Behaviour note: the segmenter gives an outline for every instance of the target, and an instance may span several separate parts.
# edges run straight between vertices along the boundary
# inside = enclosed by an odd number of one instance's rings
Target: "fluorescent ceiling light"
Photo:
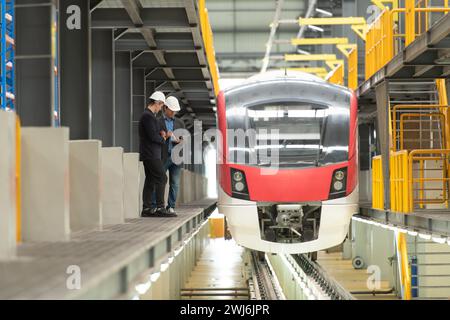
[[[402,228],[398,228],[398,230],[401,234],[402,233],[406,234],[408,231],[407,230]]]
[[[426,234],[420,233],[418,234],[419,238],[426,240],[431,240],[432,237],[431,234]]]
[[[315,31],[323,33],[324,31],[324,29],[320,27],[312,25],[308,25],[308,28]]]
[[[315,11],[323,16],[328,17],[332,17],[333,15],[334,14],[330,12],[319,8],[316,8]]]
[[[416,231],[408,230],[407,233],[408,231],[408,235],[413,236],[417,236],[418,234],[418,232]]]
[[[432,241],[439,244],[443,244],[446,243],[447,239],[439,236],[434,236],[436,237],[432,237]]]
[[[297,49],[297,53],[305,55],[311,55],[311,53],[307,51],[301,49]]]
[[[152,282],[156,282],[160,276],[160,272],[155,272],[157,273],[153,273],[150,277],[150,278]]]

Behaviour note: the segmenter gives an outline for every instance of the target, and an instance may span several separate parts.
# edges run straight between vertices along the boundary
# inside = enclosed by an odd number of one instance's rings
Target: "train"
[[[344,241],[347,235],[352,216],[358,212],[358,145],[357,98],[353,91],[345,87],[332,84],[312,75],[300,72],[276,71],[262,74],[249,78],[243,83],[220,92],[217,98],[217,124],[221,139],[217,146],[218,158],[218,209],[225,215],[228,229],[236,243],[244,247],[261,252],[292,254],[312,253],[339,245]]]

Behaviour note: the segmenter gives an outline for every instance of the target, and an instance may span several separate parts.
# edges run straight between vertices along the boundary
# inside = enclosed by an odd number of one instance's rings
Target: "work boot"
[[[156,208],[144,208],[141,213],[141,217],[150,217],[155,214]]]
[[[156,208],[155,214],[158,215],[163,215],[167,214],[167,212],[165,208],[163,207],[158,207],[160,208]]]
[[[169,207],[167,210],[167,214],[171,216],[177,216],[176,212],[175,212],[174,208]]]

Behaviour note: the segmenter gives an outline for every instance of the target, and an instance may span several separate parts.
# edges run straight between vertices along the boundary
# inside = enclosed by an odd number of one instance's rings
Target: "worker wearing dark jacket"
[[[143,193],[143,205],[142,216],[147,217],[153,214],[167,214],[164,205],[164,193],[167,180],[166,174],[163,168],[163,163],[161,157],[161,149],[167,139],[166,132],[161,128],[156,115],[161,109],[165,102],[165,95],[161,92],[154,92],[150,98],[150,102],[148,106],[145,110],[140,119],[139,126],[140,148],[140,160],[143,161],[146,176]],[[152,194],[154,190],[156,194],[156,210],[151,210]]]
[[[172,149],[177,145],[183,142],[183,137],[175,134],[176,130],[185,129],[184,122],[180,119],[175,117],[175,114],[180,111],[180,106],[176,97],[167,97],[162,116],[158,118],[160,126],[166,133],[169,138],[167,139],[162,147],[162,158],[164,169],[164,171],[169,173],[169,186],[168,203],[166,209],[169,214],[176,215],[175,208],[179,186],[182,165],[178,163],[175,163],[172,159]],[[156,201],[154,197],[152,201]]]

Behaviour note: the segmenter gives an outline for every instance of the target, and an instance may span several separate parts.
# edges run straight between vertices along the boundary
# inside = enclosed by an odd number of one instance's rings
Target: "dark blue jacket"
[[[165,141],[160,135],[159,133],[162,129],[159,122],[154,114],[147,108],[142,115],[139,122],[140,152],[140,161],[149,160],[161,159],[161,148]]]

